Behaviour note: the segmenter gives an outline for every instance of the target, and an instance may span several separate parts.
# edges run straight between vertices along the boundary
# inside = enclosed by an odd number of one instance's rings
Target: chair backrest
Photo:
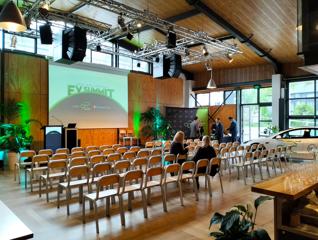
[[[226,143],[220,143],[219,146],[220,150],[222,148],[224,148],[226,147]]]
[[[184,162],[181,166],[181,172],[182,174],[184,170],[185,171],[193,170],[192,173],[194,174],[195,167],[196,165],[194,161],[188,161]]]
[[[67,148],[60,148],[56,149],[55,153],[57,154],[58,153],[63,153],[68,155],[69,153],[69,149]]]
[[[159,165],[160,167],[162,163],[162,159],[161,155],[154,155],[156,156],[151,156],[148,161],[148,168],[150,167],[157,166]]]
[[[165,151],[169,151],[171,147],[171,142],[168,142],[168,141],[164,143],[164,148],[163,146],[164,150]]]
[[[105,162],[100,162],[102,163],[98,163],[94,165],[92,172],[91,179],[91,183],[95,182],[95,178],[99,176],[105,175],[109,173],[112,167],[111,163]]]
[[[72,181],[72,178],[76,178],[80,179],[85,178],[87,179],[87,184],[89,180],[89,167],[84,165],[79,165],[81,166],[74,166],[69,169],[67,177],[68,186],[69,186],[71,181]]]
[[[127,148],[125,147],[120,147],[118,148],[117,148],[116,152],[121,154],[125,154],[123,153],[127,152]]]
[[[232,142],[228,142],[227,144],[226,142],[226,147],[229,148],[232,146]]]
[[[122,146],[119,144],[113,144],[112,147],[115,151],[120,147]]]
[[[163,172],[163,168],[161,167],[152,167],[154,168],[147,169],[146,176],[145,187],[147,187],[149,179],[151,182],[152,177],[156,176],[160,176],[159,180],[159,184],[157,185],[161,185],[162,184]]]
[[[251,145],[247,145],[246,147],[245,145],[245,151],[248,152],[251,150]]]
[[[229,149],[224,147],[224,148],[221,149],[220,154],[222,157],[227,157],[228,155]]]
[[[59,172],[64,172],[66,176],[67,168],[67,161],[65,160],[51,160],[48,164],[47,178],[48,176],[49,178],[50,173],[56,171],[58,169],[61,171]]]
[[[236,156],[237,149],[238,148],[233,146],[229,148],[229,153],[232,157],[235,156]]]
[[[127,172],[126,172],[123,179],[123,185],[122,192],[125,192],[126,188],[126,183],[127,181],[131,181],[135,180],[139,181],[139,185],[140,184],[138,189],[141,189],[143,185],[143,171],[141,170],[131,170]]]
[[[107,148],[103,150],[103,154],[104,156],[108,156],[110,154],[115,153],[115,150],[112,148]]]
[[[152,156],[157,155],[161,155],[162,153],[162,149],[161,148],[159,149],[157,148],[152,150],[150,155]]]
[[[87,146],[86,148],[86,152],[92,151],[94,150],[98,150],[100,149],[96,146]]]
[[[90,150],[92,151],[88,151],[87,155],[89,156],[87,157],[97,156],[95,155],[100,155],[100,151],[98,150]]]
[[[49,156],[50,158],[53,154],[53,150],[51,149],[41,149],[40,151],[39,149],[38,155],[44,155],[44,154]]]
[[[127,151],[129,152],[125,152],[122,157],[122,159],[129,160],[131,160],[135,158],[136,157],[136,153],[135,152]]]
[[[273,148],[269,150],[269,155],[271,155],[271,156],[275,154],[275,149]]]
[[[117,194],[119,194],[120,186],[120,178],[119,174],[110,174],[108,175],[103,176],[98,180],[97,185],[96,200],[97,198],[98,200],[100,191],[107,187],[113,187],[115,184],[117,190]]]
[[[104,156],[102,155],[93,155],[95,156],[91,156],[89,159],[90,166],[93,167],[95,164],[104,162]]]
[[[268,156],[269,151],[265,149],[266,150],[262,150],[261,153],[261,158],[267,158]]]
[[[187,154],[178,154],[176,159],[177,161],[182,160],[187,160]]]
[[[113,166],[114,171],[124,172],[128,171],[131,165],[131,162],[128,160],[122,160],[115,162],[114,168]]]
[[[154,142],[146,142],[145,144],[145,148],[153,148],[154,146]]]
[[[23,150],[20,154],[20,159],[25,158],[34,157],[32,156],[36,155],[36,152],[33,150],[25,150],[24,152]]]
[[[129,151],[132,152],[138,153],[136,152],[140,151],[141,148],[138,146],[134,146],[130,147]]]
[[[86,156],[84,151],[76,151],[71,153],[71,158],[79,157],[83,157]]]
[[[144,167],[144,171],[148,170],[147,169],[148,163],[148,159],[146,158],[136,158],[135,161],[134,159],[132,164],[134,168],[135,169],[139,169],[143,170],[143,166]]]
[[[219,149],[219,145],[220,147],[219,143],[216,143],[212,144],[212,147],[215,149]]]
[[[257,150],[253,152],[253,155],[254,159],[259,159],[261,156],[261,151],[259,150]]]
[[[195,175],[201,174],[199,173],[200,171],[201,173],[202,174],[206,174],[208,172],[209,164],[209,160],[207,159],[201,159],[199,160],[198,160],[196,164]]]
[[[138,150],[137,157],[148,157],[150,153],[149,154],[149,150],[143,149],[139,151]]]
[[[81,147],[74,147],[71,149],[71,153],[81,151],[79,152],[84,152],[84,149]]]
[[[210,166],[215,165],[216,165],[220,166],[221,164],[221,158],[217,157],[213,158],[210,160]]]
[[[165,162],[169,162],[172,163],[176,161],[176,156],[173,154],[167,154],[165,155],[164,156],[164,160]]]
[[[121,159],[121,154],[117,153],[111,153],[113,154],[109,154],[107,157],[107,161],[109,162],[112,162],[117,161]]]
[[[237,147],[241,144],[237,141],[236,141],[234,142],[233,142],[232,146]]]
[[[166,180],[166,178],[168,173],[175,173],[179,174],[180,170],[180,164],[176,163],[172,163],[174,164],[167,165],[165,168],[164,175]]]
[[[105,149],[109,148],[112,148],[112,146],[110,145],[101,145],[99,148],[99,149],[102,153]]]
[[[154,143],[154,147],[162,147],[162,142],[160,141],[155,141]]]
[[[80,157],[75,157],[70,159],[70,161],[69,166],[71,167],[81,165],[87,165],[87,158],[82,156]]]
[[[37,154],[39,155],[34,155],[32,158],[32,163],[31,168],[35,167],[37,164],[42,163],[48,163],[49,159],[49,156],[46,154]]]
[[[56,153],[49,159],[51,160],[55,160],[68,159],[68,155],[65,153]]]
[[[246,152],[244,157],[245,161],[251,161],[253,157],[253,153],[251,152]]]

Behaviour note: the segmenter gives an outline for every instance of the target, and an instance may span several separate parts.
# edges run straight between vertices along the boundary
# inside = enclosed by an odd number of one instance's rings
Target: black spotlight
[[[101,47],[99,43],[96,47],[96,51],[99,52],[101,51]]]
[[[53,40],[51,27],[50,24],[51,23],[47,23],[39,27],[40,36],[41,44],[52,44]]]
[[[129,32],[128,32],[126,37],[127,37],[128,40],[131,40],[135,37]]]
[[[138,68],[142,67],[141,66],[140,62],[138,62],[137,65]]]

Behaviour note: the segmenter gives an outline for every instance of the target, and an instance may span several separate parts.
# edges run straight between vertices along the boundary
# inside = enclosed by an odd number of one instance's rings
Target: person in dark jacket
[[[213,124],[212,128],[212,132],[217,140],[218,140],[218,143],[221,143],[223,140],[224,128],[219,118],[216,118],[215,120],[215,124]]]
[[[231,124],[229,128],[227,129],[231,135],[231,141],[233,142],[237,141],[238,129],[237,123],[236,120],[232,119],[234,118],[232,117],[227,118],[231,121]]]
[[[183,155],[187,154],[188,152],[187,144],[186,146],[184,143],[184,133],[182,131],[178,131],[175,135],[172,144],[171,142],[170,154],[173,154],[177,156],[178,154]],[[181,160],[183,161],[178,161],[179,164],[182,165],[182,163],[186,160]]]
[[[203,142],[203,146],[198,148],[195,154],[192,159],[192,161],[196,162],[200,160],[201,159],[206,159],[210,160],[212,158],[216,157],[216,154],[213,147],[210,144],[210,137],[208,136],[204,136],[202,140]],[[197,176],[196,179],[198,190],[199,188],[199,179]],[[201,172],[205,170],[204,169],[200,169],[199,167],[198,172],[203,173]]]

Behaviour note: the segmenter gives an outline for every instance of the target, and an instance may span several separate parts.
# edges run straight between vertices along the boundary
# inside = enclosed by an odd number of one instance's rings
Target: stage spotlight
[[[227,58],[229,63],[232,63],[234,59],[233,58],[233,54],[229,53],[227,55],[226,53],[226,58]]]
[[[132,40],[134,37],[129,31],[126,36],[128,40]]]
[[[138,68],[142,67],[141,66],[140,62],[138,62],[137,65]]]
[[[122,31],[127,31],[127,27],[125,23],[125,19],[123,17],[121,12],[119,16],[118,15],[118,20],[117,21],[119,26],[121,27]]]
[[[101,45],[99,43],[96,47],[96,51],[99,52],[101,51]]]
[[[202,53],[204,56],[208,56],[209,54],[208,50],[207,50],[206,46],[203,46],[202,51]]]
[[[136,25],[137,28],[141,28],[142,27],[142,23],[140,22],[139,21]]]

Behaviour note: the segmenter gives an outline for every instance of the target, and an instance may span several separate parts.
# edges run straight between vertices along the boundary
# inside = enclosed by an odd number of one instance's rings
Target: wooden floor
[[[82,225],[81,211],[81,207],[78,202],[74,201],[71,205],[71,215],[67,217],[65,204],[63,203],[60,209],[56,209],[56,193],[51,193],[51,202],[46,204],[45,195],[40,199],[36,191],[34,194],[24,190],[24,184],[19,185],[18,183],[13,181],[12,173],[0,170],[0,198],[34,233],[34,239],[67,239],[71,240],[90,239],[151,239],[170,240],[180,239],[184,240],[197,239],[211,239],[208,235],[209,231],[208,227],[210,218],[215,211],[219,211],[224,212],[235,204],[252,202],[258,195],[250,191],[251,178],[248,182],[250,185],[245,186],[242,180],[236,180],[234,175],[230,182],[227,175],[223,177],[224,190],[224,194],[221,193],[219,182],[217,177],[212,181],[213,197],[210,198],[207,191],[203,188],[203,179],[201,179],[201,185],[199,197],[199,202],[195,201],[194,195],[191,189],[190,183],[185,183],[185,187],[187,191],[184,196],[184,207],[181,206],[176,189],[172,185],[169,189],[168,202],[168,213],[163,212],[159,189],[154,189],[152,194],[153,196],[152,206],[148,206],[148,219],[144,219],[143,214],[140,195],[136,195],[133,205],[133,212],[125,211],[126,221],[126,227],[121,227],[119,212],[117,205],[112,205],[110,218],[105,217],[104,207],[104,202],[100,202],[100,216],[99,220],[100,226],[100,235],[96,234],[92,212],[87,210],[88,216],[86,225]],[[258,226],[266,229],[270,234],[273,240],[273,201],[269,201],[260,207],[256,221]],[[123,203],[127,206],[127,202]]]

